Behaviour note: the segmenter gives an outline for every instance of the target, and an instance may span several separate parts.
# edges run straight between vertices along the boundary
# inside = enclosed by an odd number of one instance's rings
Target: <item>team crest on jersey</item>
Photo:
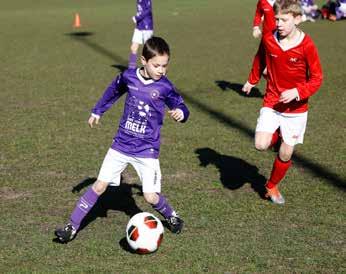
[[[289,61],[293,63],[297,63],[299,59],[296,57],[292,57],[288,59],[290,60]]]
[[[158,98],[160,94],[158,90],[152,90],[151,92],[150,90],[150,95],[152,99],[157,99]]]

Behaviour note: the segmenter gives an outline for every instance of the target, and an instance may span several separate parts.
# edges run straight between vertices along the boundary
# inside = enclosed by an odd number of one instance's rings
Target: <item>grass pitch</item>
[[[261,198],[257,185],[269,176],[275,153],[258,153],[253,147],[253,136],[264,87],[263,80],[251,97],[242,96],[239,89],[246,79],[259,42],[251,37],[251,25],[256,1],[202,0],[178,0],[154,1],[155,33],[170,42],[172,53],[169,76],[181,92],[191,110],[191,117],[187,124],[182,125],[166,119],[162,134],[161,162],[163,191],[185,221],[186,227],[181,235],[165,234],[161,248],[154,254],[142,256],[127,252],[124,242],[126,224],[135,210],[152,211],[141,196],[138,178],[131,168],[124,174],[125,182],[119,189],[109,189],[91,215],[87,225],[73,242],[63,246],[54,242],[53,230],[67,220],[78,198],[93,181],[114,135],[122,109],[123,99],[109,111],[96,129],[90,130],[86,123],[90,110],[110,82],[126,65],[133,28],[131,17],[135,11],[135,1],[122,0],[80,1],[11,0],[3,3],[0,11],[1,25],[1,72],[0,175],[1,230],[0,273],[280,273],[345,273],[346,265],[345,141],[345,78],[345,21],[305,23],[301,27],[311,35],[318,47],[324,72],[324,85],[310,101],[309,121],[304,145],[297,147],[293,166],[280,186],[287,201],[284,207],[276,206]],[[81,16],[82,29],[72,29],[73,17],[77,11]]]

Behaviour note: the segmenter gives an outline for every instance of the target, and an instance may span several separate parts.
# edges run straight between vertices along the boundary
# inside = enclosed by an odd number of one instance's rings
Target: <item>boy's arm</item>
[[[142,12],[138,12],[133,18],[136,24],[137,23],[141,21],[149,14],[150,14],[151,10],[151,3],[150,3],[143,5],[143,9]]]
[[[92,116],[96,118],[97,117],[101,117],[114,103],[116,101],[126,92],[127,87],[122,74],[118,75],[107,88],[104,92],[103,96],[101,97],[92,110]]]
[[[311,42],[306,46],[305,51],[306,60],[308,67],[308,79],[305,83],[301,83],[297,85],[298,94],[299,96],[298,100],[301,100],[306,99],[314,94],[320,87],[322,83],[323,77],[323,75],[319,57],[317,49],[315,45]]]
[[[259,47],[259,48],[254,58],[252,68],[247,81],[242,87],[242,91],[248,94],[250,93],[252,88],[260,81],[260,78],[263,72],[266,68],[265,53],[263,42],[263,37]]]
[[[183,123],[186,122],[189,117],[190,113],[189,110],[185,104],[183,99],[180,94],[177,93],[175,89],[172,89],[167,96],[165,100],[165,103],[171,111],[169,113],[171,114],[172,118],[178,121]]]
[[[261,76],[263,72],[266,67],[265,52],[264,46],[263,39],[262,39],[257,52],[254,58],[252,66],[251,71],[248,78],[248,83],[249,83],[254,86],[255,85],[260,81]]]
[[[259,27],[260,26],[262,21],[263,11],[262,12],[260,1],[258,1],[256,8],[255,15],[253,21],[253,28],[257,27],[258,29]]]

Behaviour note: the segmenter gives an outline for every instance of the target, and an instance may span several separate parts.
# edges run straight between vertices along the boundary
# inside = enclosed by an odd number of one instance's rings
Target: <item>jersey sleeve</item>
[[[250,84],[255,85],[259,82],[264,69],[265,69],[266,65],[265,55],[265,51],[263,39],[262,39],[257,52],[254,58],[250,74],[249,73],[248,81]]]
[[[306,57],[306,60],[308,69],[307,73],[308,77],[307,76],[307,81],[303,83],[298,83],[297,88],[299,95],[299,99],[302,100],[307,98],[314,94],[320,87],[322,83],[323,77],[323,75],[319,57],[318,52],[316,47],[313,43],[311,40],[307,45],[304,50],[304,53]]]
[[[258,26],[260,26],[262,21],[263,12],[261,8],[261,4],[259,0],[256,7],[255,15],[253,21],[253,27]]]
[[[183,98],[176,90],[174,86],[168,93],[165,99],[165,103],[168,107],[170,109],[174,109],[178,108],[183,111],[184,115],[184,119],[180,122],[186,122],[190,114],[189,110],[185,104]]]
[[[123,74],[120,74],[120,75],[116,77],[106,89],[103,95],[96,104],[92,110],[92,113],[101,116],[127,91],[127,86],[124,80],[124,78]]]

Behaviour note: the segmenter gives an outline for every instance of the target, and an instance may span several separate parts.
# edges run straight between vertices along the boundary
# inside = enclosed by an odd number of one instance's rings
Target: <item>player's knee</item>
[[[131,52],[135,54],[135,52],[136,54],[139,46],[138,45],[133,43],[134,44],[131,44],[130,48]]]
[[[290,153],[280,152],[279,155],[280,159],[285,162],[289,161],[291,158],[292,154]]]
[[[93,185],[92,187],[96,194],[100,195],[105,192],[106,188],[108,187],[108,183],[101,181],[97,180]]]
[[[144,193],[143,195],[146,202],[148,202],[150,204],[157,204],[158,200],[158,196],[157,198],[158,195],[155,193]]]
[[[255,148],[260,151],[264,151],[267,150],[268,146],[269,145],[263,142],[260,142],[256,141],[255,144]]]

